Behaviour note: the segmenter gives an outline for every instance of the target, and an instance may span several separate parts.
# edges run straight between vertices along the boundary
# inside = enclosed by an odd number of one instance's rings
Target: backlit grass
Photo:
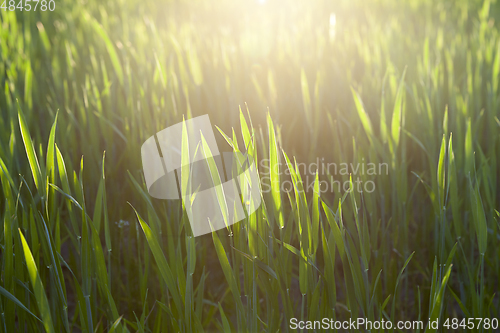
[[[500,134],[500,6],[494,1],[406,1],[250,1],[79,1],[58,0],[54,12],[0,11],[0,254],[0,332],[288,332],[291,317],[301,320],[364,318],[371,320],[422,320],[425,324],[437,318],[499,318],[498,282],[500,275],[498,164]],[[142,143],[158,131],[185,119],[209,113],[221,150],[247,151],[255,158],[263,179],[262,205],[254,214],[226,229],[194,238],[181,202],[150,198],[143,178],[140,151]],[[319,160],[331,163],[387,165],[387,173],[306,173],[299,165]],[[371,193],[332,187],[322,192],[322,182],[338,181],[355,190],[357,181],[374,183]],[[288,193],[281,189],[286,180]]]

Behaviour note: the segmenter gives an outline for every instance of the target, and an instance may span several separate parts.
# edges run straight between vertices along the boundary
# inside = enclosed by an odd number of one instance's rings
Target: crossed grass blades
[[[335,2],[223,2],[215,6],[208,2],[74,2],[60,0],[54,12],[27,13],[0,11],[0,179],[2,184],[0,238],[1,255],[0,332],[267,332],[288,331],[290,317],[306,320],[365,318],[372,320],[429,320],[451,317],[498,317],[500,306],[497,293],[500,274],[498,192],[500,42],[497,4],[489,1]],[[233,150],[246,149],[260,161],[269,160],[271,190],[256,213],[227,229],[194,239],[180,202],[158,201],[149,197],[141,173],[140,146],[144,139],[171,124],[207,112]],[[321,175],[346,182],[374,180],[376,192],[320,193],[318,174],[312,192],[304,192],[297,162],[314,161],[319,156],[330,162],[389,163],[389,175]],[[288,194],[280,190],[284,170],[289,169],[293,188]]]

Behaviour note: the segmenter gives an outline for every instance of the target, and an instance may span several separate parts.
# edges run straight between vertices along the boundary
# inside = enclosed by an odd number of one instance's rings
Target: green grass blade
[[[21,133],[28,159],[34,181],[36,186],[41,194],[45,190],[44,181],[41,171],[37,156],[35,152],[33,144],[26,121],[18,103],[18,117]]]
[[[52,317],[50,312],[50,308],[46,293],[45,292],[44,287],[39,274],[35,260],[29,247],[20,229],[19,234],[22,244],[27,267],[31,283],[34,291],[35,297],[41,316],[45,330],[49,333],[55,332],[53,325]]]

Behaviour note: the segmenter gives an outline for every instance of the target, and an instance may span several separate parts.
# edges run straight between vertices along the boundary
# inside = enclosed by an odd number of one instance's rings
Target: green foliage
[[[0,266],[0,332],[288,332],[290,318],[305,320],[364,318],[371,320],[431,320],[457,317],[492,318],[500,313],[498,282],[500,275],[500,223],[497,157],[500,153],[500,9],[498,1],[312,1],[300,0],[282,5],[280,1],[140,1],[134,0],[69,2],[56,0],[56,11],[19,12],[0,10]],[[140,149],[145,140],[167,126],[207,112],[218,131],[219,149],[249,152],[261,177],[262,203],[255,213],[237,223],[207,235],[193,238],[183,202],[157,200],[148,195],[142,172]],[[376,164],[376,175],[359,170],[342,173],[322,163]],[[208,159],[209,174],[217,185],[224,181],[212,159]],[[180,189],[189,187],[189,166],[178,172]],[[227,221],[227,205],[222,188],[217,194],[218,202]],[[187,132],[183,134],[182,159],[187,166]],[[213,154],[204,140],[198,149],[206,156]],[[358,188],[358,182],[373,182],[373,191]]]

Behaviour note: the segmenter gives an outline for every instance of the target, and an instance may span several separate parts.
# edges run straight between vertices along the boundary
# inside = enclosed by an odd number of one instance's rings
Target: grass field
[[[55,10],[8,10],[11,2],[5,1],[0,10],[0,263],[0,332],[289,332],[292,321],[350,320],[422,321],[426,327],[418,329],[374,329],[370,332],[436,332],[455,331],[494,332],[500,318],[500,212],[499,171],[500,140],[500,5],[497,1],[431,0],[334,0],[266,0],[79,1],[55,0]],[[248,150],[257,160],[262,181],[262,204],[255,214],[223,230],[194,238],[181,201],[153,199],[147,192],[142,169],[141,144],[153,134],[184,119],[209,114],[221,151]],[[487,318],[472,329],[465,327],[468,318]],[[444,328],[446,318],[458,318],[459,326]],[[441,322],[437,329],[427,325],[437,319]]]

